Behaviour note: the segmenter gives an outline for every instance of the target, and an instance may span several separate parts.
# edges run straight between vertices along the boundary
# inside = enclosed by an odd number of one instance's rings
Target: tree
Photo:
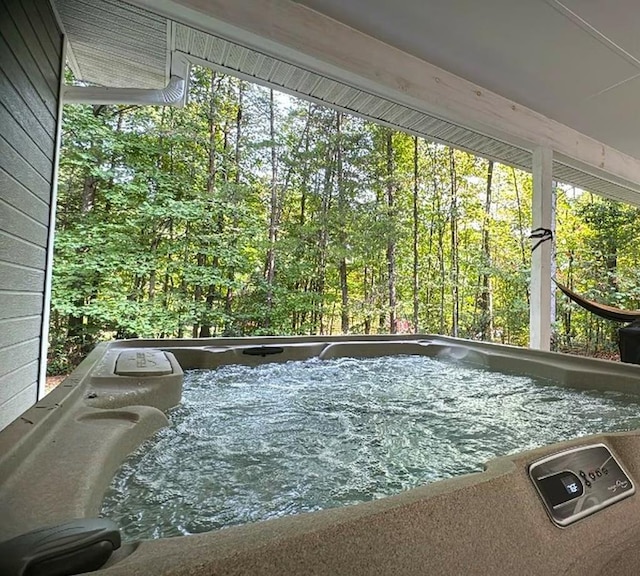
[[[479,319],[479,333],[482,340],[490,340],[493,332],[493,307],[491,287],[491,261],[490,238],[489,223],[491,215],[491,200],[493,169],[494,165],[493,161],[489,161],[487,169],[484,215],[482,225],[482,268],[479,279],[480,290],[478,299]]]
[[[181,109],[154,107],[67,107],[64,117],[52,307],[52,371],[68,371],[99,338],[276,334],[375,333],[409,329],[524,344],[528,337],[530,256],[528,237],[531,218],[531,175],[307,102],[206,69],[193,67],[188,105]],[[558,274],[588,296],[623,307],[640,307],[640,249],[636,230],[637,210],[565,188],[558,203]],[[561,344],[599,350],[611,345],[611,328],[560,300]]]

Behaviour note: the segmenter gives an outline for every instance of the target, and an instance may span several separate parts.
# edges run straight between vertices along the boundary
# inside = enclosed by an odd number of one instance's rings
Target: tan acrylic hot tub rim
[[[122,460],[146,438],[168,422],[162,411],[179,402],[182,379],[181,363],[186,368],[212,368],[230,362],[256,363],[275,360],[274,356],[248,356],[242,352],[260,346],[285,348],[277,359],[331,358],[337,356],[375,356],[393,353],[419,353],[464,359],[491,369],[534,375],[576,388],[625,391],[640,396],[640,366],[429,335],[398,336],[300,337],[120,341],[99,345],[58,388],[0,433],[0,539],[74,517],[96,516],[104,491]],[[483,570],[499,570],[500,561],[521,571],[534,555],[541,566],[551,567],[544,546],[558,547],[558,561],[568,569],[581,559],[550,523],[526,475],[526,463],[559,449],[558,445],[491,461],[486,472],[436,483],[367,504],[314,513],[188,537],[145,542],[124,552],[136,551],[104,571],[111,574],[157,573],[138,570],[148,562],[161,562],[165,574],[254,573],[298,573],[302,564],[306,573],[420,573],[420,563],[432,558],[431,573],[454,573],[446,570],[465,565],[468,573],[489,573],[468,568],[474,554]],[[602,440],[618,453],[633,477],[640,465],[640,437],[634,432],[576,440],[562,445],[573,446]],[[146,362],[161,350],[171,368],[171,374],[148,376]],[[144,365],[125,371],[127,376],[113,376],[115,365],[123,351]],[[378,549],[383,541],[394,542],[394,557],[401,549],[413,556],[393,563]],[[513,529],[535,532],[543,541],[534,544],[525,538],[512,550]],[[611,507],[619,516],[637,508],[637,495]],[[605,521],[613,513],[609,509],[577,523],[578,527]],[[448,537],[458,542],[456,555],[442,547]],[[582,541],[591,545],[585,552],[607,543],[592,536]],[[640,519],[624,521],[635,534]],[[478,527],[474,541],[469,541],[469,525]],[[503,508],[508,501],[515,507],[512,514]],[[483,541],[493,552],[477,550]],[[488,545],[492,536],[503,542]],[[554,535],[553,541],[545,542],[546,535]],[[214,546],[214,556],[206,551]]]

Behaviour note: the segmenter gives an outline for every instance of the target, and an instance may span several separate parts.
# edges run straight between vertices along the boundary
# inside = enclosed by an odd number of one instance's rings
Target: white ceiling
[[[640,157],[640,115],[635,112],[640,103],[640,2],[635,0],[394,0],[297,0],[306,6],[543,114],[630,155]]]
[[[67,54],[70,66],[76,79],[95,84],[117,87],[162,88],[167,84],[168,61],[167,52],[168,44],[166,19],[126,3],[109,0],[56,0],[55,6],[64,25],[65,33],[69,41]]]
[[[640,205],[640,119],[634,112],[640,97],[640,21],[640,0],[543,0],[54,0],[67,34],[70,63],[78,78],[107,86],[161,88],[167,83],[172,50],[198,63],[307,98],[431,139],[524,169],[531,170],[531,150],[538,145],[554,149],[553,177],[603,195]]]

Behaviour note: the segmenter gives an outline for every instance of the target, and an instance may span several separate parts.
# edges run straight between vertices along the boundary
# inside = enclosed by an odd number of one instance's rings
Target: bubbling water
[[[640,405],[638,397],[611,392],[601,393],[572,390],[526,376],[495,372],[461,363],[420,356],[390,356],[377,358],[292,361],[256,366],[227,365],[212,371],[197,370],[186,372],[182,404],[170,412],[171,426],[159,432],[128,459],[114,479],[103,503],[102,514],[119,523],[127,539],[167,537],[195,533],[298,513],[370,501],[440,479],[482,470],[485,462],[492,458],[587,434],[640,428]]]

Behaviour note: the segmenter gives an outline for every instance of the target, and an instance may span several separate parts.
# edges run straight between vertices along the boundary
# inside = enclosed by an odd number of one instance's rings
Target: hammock
[[[554,280],[555,283],[561,291],[573,301],[585,309],[603,318],[620,322],[632,322],[640,319],[640,310],[629,311],[609,306],[587,299],[572,291],[565,286]]]

